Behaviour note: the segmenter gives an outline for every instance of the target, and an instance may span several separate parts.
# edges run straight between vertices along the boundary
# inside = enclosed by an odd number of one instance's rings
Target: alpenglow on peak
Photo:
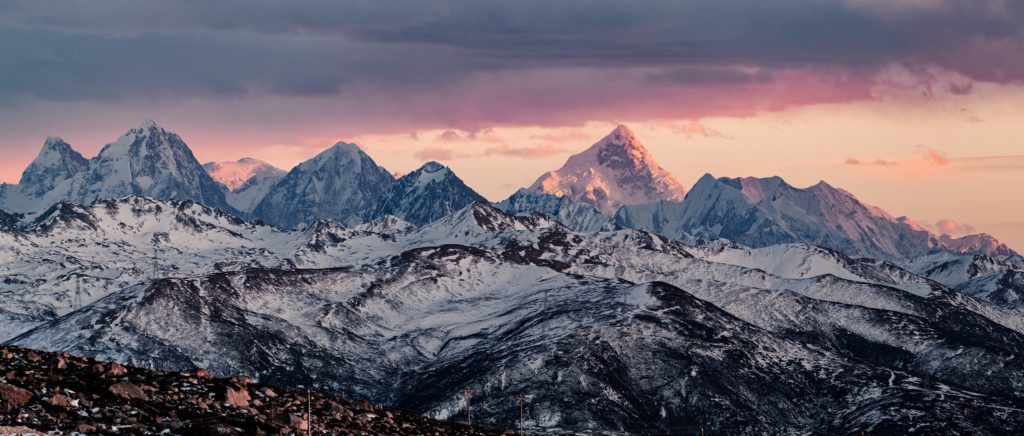
[[[530,188],[531,190],[570,198],[576,201],[591,204],[604,214],[611,217],[620,206],[651,203],[661,200],[683,200],[686,189],[666,170],[657,163],[628,127],[620,124],[606,136],[581,153],[571,156],[561,168],[541,175]]]

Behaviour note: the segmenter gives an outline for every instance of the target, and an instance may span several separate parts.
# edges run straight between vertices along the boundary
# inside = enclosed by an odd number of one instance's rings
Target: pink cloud
[[[849,165],[860,166],[864,166],[889,167],[897,166],[900,164],[898,162],[890,160],[885,160],[880,158],[872,161],[864,161],[854,157],[848,157],[844,162],[844,164]]]
[[[438,140],[445,142],[460,142],[464,140],[463,136],[457,132],[453,130],[446,130],[438,136]]]
[[[733,139],[733,137],[713,128],[709,127],[701,122],[699,119],[691,119],[682,124],[678,124],[673,122],[667,122],[666,126],[673,130],[682,134],[689,138],[699,137],[708,138],[712,138]]]
[[[946,166],[950,164],[950,159],[948,154],[924,145],[917,145],[916,147],[918,155],[928,163],[935,166]]]
[[[935,228],[940,234],[944,234],[954,236],[970,234],[975,231],[975,227],[963,223],[959,223],[951,219],[946,219],[944,218],[939,220],[935,224]]]
[[[427,161],[432,160],[443,161],[447,161],[469,157],[467,154],[461,153],[451,149],[439,147],[429,146],[415,152],[413,156],[421,160]]]
[[[496,155],[501,156],[515,157],[525,159],[533,159],[547,157],[563,152],[562,148],[551,145],[544,145],[529,147],[514,147],[503,143],[487,149],[484,154],[488,156],[492,156]]]

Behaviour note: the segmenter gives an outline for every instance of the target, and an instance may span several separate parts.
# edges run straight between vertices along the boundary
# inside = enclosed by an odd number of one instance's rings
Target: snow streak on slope
[[[686,191],[672,175],[655,162],[647,150],[627,127],[620,125],[609,134],[586,150],[569,158],[562,168],[544,174],[531,186],[530,190],[568,197],[576,201],[590,204],[610,217],[622,205],[649,203],[664,199],[681,200]]]

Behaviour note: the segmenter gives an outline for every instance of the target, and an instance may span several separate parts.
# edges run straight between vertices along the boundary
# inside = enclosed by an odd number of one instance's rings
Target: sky
[[[705,173],[729,177],[779,175],[798,187],[824,180],[898,216],[907,216],[951,235],[985,231],[1024,251],[1024,204],[1018,192],[1024,181],[1024,2],[1011,0],[876,0],[512,1],[189,1],[105,0],[50,2],[6,0],[0,8],[0,181],[15,183],[49,134],[62,137],[88,157],[146,118],[182,136],[202,162],[254,157],[286,169],[341,140],[356,142],[380,164],[396,173],[409,172],[427,160],[440,160],[488,199],[500,200],[593,143],[621,122],[631,127],[658,162],[688,187]]]

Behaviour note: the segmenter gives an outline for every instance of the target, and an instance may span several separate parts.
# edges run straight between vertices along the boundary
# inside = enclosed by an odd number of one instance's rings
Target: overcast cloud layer
[[[962,78],[953,91],[970,92],[970,81],[1018,82],[1024,78],[1024,2],[1005,0],[788,0],[638,1],[366,1],[350,2],[93,0],[54,3],[33,1],[0,2],[0,103],[9,108],[41,101],[139,104],[191,98],[329,98],[311,105],[309,111],[328,111],[335,117],[352,119],[369,130],[404,124],[478,129],[493,124],[529,123],[555,125],[597,119],[737,115],[803,104],[867,98],[880,73],[897,64],[927,86],[937,71]]]

